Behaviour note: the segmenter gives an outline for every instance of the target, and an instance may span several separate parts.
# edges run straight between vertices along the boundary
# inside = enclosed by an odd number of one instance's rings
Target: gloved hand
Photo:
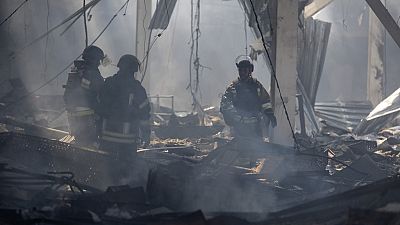
[[[275,116],[272,110],[266,110],[264,113],[267,118],[269,119],[270,123],[270,124],[273,128],[277,126],[277,121]]]
[[[276,118],[274,114],[270,114],[272,115],[269,115],[270,123],[273,128],[277,126],[277,122]]]

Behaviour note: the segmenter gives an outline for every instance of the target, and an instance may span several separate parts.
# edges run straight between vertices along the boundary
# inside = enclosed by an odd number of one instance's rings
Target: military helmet
[[[243,55],[239,56],[235,59],[236,63],[237,68],[250,68],[252,73],[254,69],[254,66],[250,57]]]
[[[82,54],[82,58],[85,60],[92,61],[98,61],[104,59],[105,56],[103,51],[98,47],[93,45],[89,46],[90,47],[85,48]]]
[[[123,70],[130,70],[134,72],[137,72],[139,68],[140,64],[139,60],[133,55],[127,54],[125,55],[123,55],[119,60],[117,67]]]

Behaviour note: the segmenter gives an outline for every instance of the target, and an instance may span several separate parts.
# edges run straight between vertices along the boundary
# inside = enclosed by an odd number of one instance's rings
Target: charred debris
[[[299,39],[296,119],[294,146],[277,144],[272,141],[247,138],[232,138],[218,108],[214,106],[203,106],[196,101],[195,84],[189,87],[193,96],[194,111],[178,113],[174,108],[174,96],[150,95],[152,111],[152,130],[150,146],[139,148],[135,161],[122,167],[105,151],[92,146],[79,146],[74,143],[74,137],[69,134],[65,108],[62,97],[58,95],[38,95],[28,91],[20,78],[9,79],[1,84],[0,107],[0,224],[300,224],[400,224],[400,129],[399,122],[400,100],[400,88],[374,106],[371,102],[351,101],[317,102],[316,97],[328,43],[331,24],[309,18],[300,21],[299,28],[303,34]],[[240,4],[249,19],[249,27],[253,30],[258,42],[251,45],[251,57],[267,57],[261,42],[262,35],[269,46],[275,42],[271,32],[275,18],[268,14],[268,1],[253,1],[256,6],[253,12],[252,0],[239,0]],[[169,20],[162,9],[174,10],[176,1],[159,1],[151,23],[154,29],[166,29]],[[311,13],[320,1],[299,1],[299,14]],[[169,99],[172,103],[168,106],[160,104],[160,99]],[[259,15],[261,28],[254,19],[254,12]],[[92,1],[91,8],[100,1]]]
[[[154,115],[154,132],[150,147],[138,149],[138,156],[135,162],[125,167],[123,172],[115,169],[115,162],[106,151],[74,145],[73,139],[64,128],[66,124],[51,126],[50,118],[62,117],[62,106],[57,106],[57,96],[35,96],[38,102],[23,119],[4,115],[1,120],[2,131],[0,135],[1,157],[1,208],[0,212],[3,224],[38,223],[53,224],[57,223],[152,224],[254,224],[267,222],[271,224],[308,224],[312,221],[333,224],[357,224],[361,221],[394,221],[398,218],[399,159],[400,129],[392,125],[394,116],[383,110],[376,114],[370,113],[350,132],[348,127],[330,126],[327,119],[320,131],[311,137],[297,133],[298,148],[249,139],[238,140],[230,138],[217,111],[211,108],[205,110],[213,123],[207,126],[200,125],[198,115],[189,114],[183,117]],[[345,106],[338,103],[323,103],[333,111]],[[360,103],[346,103],[347,107],[359,110]],[[46,106],[53,106],[53,110],[42,109],[39,101],[46,101]],[[372,117],[379,120],[388,118],[374,127]],[[45,118],[32,123],[25,118]],[[363,127],[367,127],[372,132],[367,132]]]

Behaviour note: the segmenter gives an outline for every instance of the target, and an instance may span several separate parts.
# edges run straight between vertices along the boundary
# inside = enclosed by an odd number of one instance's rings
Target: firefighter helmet
[[[93,45],[90,46],[86,48],[85,49],[82,54],[82,58],[85,60],[90,61],[98,61],[102,60],[105,56],[103,51],[98,47]]]
[[[239,56],[235,59],[236,63],[237,68],[250,68],[251,72],[253,72],[254,68],[254,66],[250,57],[243,55]]]
[[[117,67],[123,70],[127,70],[135,72],[137,72],[139,68],[140,64],[139,60],[133,55],[127,54],[125,55],[123,55],[119,60]]]

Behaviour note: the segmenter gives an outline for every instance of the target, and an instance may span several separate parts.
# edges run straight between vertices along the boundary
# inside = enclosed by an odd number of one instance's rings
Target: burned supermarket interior
[[[0,225],[33,224],[49,225],[88,224],[249,225],[396,225],[400,222],[400,0],[391,0],[0,0]]]

